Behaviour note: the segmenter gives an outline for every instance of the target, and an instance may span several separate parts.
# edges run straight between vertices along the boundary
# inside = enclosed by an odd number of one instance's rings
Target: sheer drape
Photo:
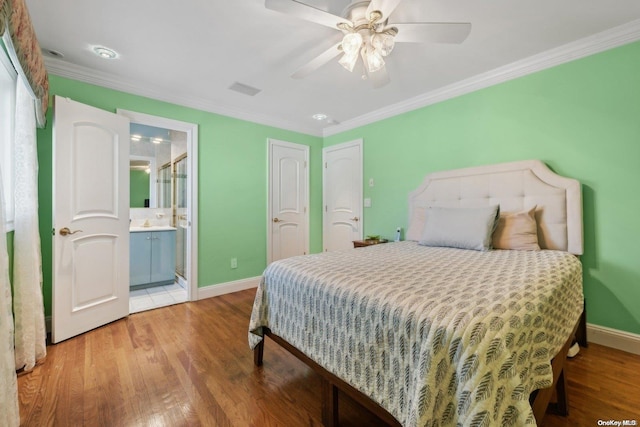
[[[30,371],[37,361],[46,355],[46,336],[42,290],[42,268],[38,216],[38,197],[37,184],[38,168],[36,138],[35,108],[33,99],[21,79],[18,78],[16,96],[15,138],[15,185],[14,192],[15,216],[13,277],[15,329],[15,368]]]
[[[6,241],[4,198],[2,180],[2,174],[0,174],[0,410],[0,425],[11,427],[19,425],[19,412],[16,374],[15,370],[13,322],[12,311],[12,300],[8,269],[9,265]]]

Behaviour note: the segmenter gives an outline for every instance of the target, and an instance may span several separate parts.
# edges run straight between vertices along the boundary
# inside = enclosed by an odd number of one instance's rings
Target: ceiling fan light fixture
[[[364,56],[366,59],[365,64],[366,62],[367,72],[372,73],[378,71],[385,66],[385,62],[380,53],[375,49],[368,49]]]
[[[355,52],[351,53],[345,53],[339,61],[340,65],[341,65],[346,69],[351,72],[353,72],[356,62],[357,64],[358,56],[358,51],[356,50]]]
[[[348,33],[343,37],[342,44],[342,48],[346,55],[350,55],[355,54],[356,56],[361,47],[363,43],[363,38],[359,33],[355,32],[353,33]]]
[[[371,45],[384,57],[388,56],[392,51],[395,45],[394,37],[392,35],[384,33],[374,33],[371,37]]]

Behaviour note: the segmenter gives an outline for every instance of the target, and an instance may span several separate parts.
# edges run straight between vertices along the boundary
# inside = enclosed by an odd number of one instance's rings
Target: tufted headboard
[[[557,175],[539,160],[521,161],[438,172],[428,174],[419,188],[409,194],[409,225],[406,235],[407,240],[420,240],[424,226],[427,206],[461,207],[475,207],[499,204],[501,212],[516,212],[536,206],[536,218],[538,225],[538,243],[542,249],[553,249],[566,251],[580,256],[583,252],[582,202],[580,183],[576,180]]]

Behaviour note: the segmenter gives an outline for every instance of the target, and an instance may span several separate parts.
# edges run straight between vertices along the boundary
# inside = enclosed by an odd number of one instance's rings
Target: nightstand
[[[357,240],[353,241],[354,248],[365,247],[388,242],[389,241],[385,239],[382,239],[378,240]]]

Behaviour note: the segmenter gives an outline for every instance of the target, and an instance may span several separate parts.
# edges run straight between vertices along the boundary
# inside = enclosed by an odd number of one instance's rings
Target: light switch
[[[364,201],[364,207],[371,207],[371,199],[369,198],[365,198]]]
[[[374,187],[374,180],[375,179],[371,178],[369,180],[369,187]]]

